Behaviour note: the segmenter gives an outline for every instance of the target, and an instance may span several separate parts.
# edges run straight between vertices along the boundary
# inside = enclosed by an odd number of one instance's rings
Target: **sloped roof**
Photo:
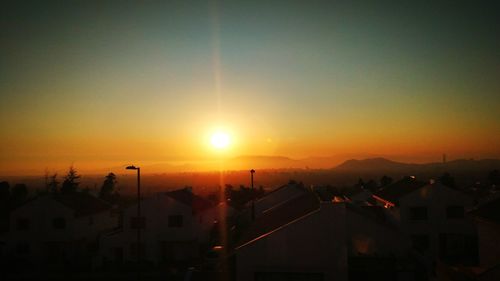
[[[476,217],[484,219],[497,224],[500,224],[500,198],[497,198],[484,204],[475,209],[468,214],[470,214]]]
[[[399,203],[399,199],[404,196],[428,184],[427,182],[420,181],[413,177],[406,177],[396,182],[385,187],[374,194],[375,196],[383,199],[397,205]]]
[[[255,201],[257,202],[262,201],[269,197],[269,196],[274,194],[286,188],[290,187],[294,187],[300,190],[305,191],[307,190],[304,186],[302,182],[300,182],[290,181],[290,182],[275,189],[267,193],[261,198]]]
[[[59,194],[53,195],[53,199],[64,205],[69,208],[75,211],[75,216],[84,216],[102,212],[106,211],[111,209],[111,205],[108,203],[96,197],[86,193],[78,192],[67,194]]]
[[[243,235],[238,244],[239,245],[243,245],[285,225],[319,209],[320,205],[319,200],[315,194],[311,192],[307,192],[302,195],[286,202],[268,211],[256,219]]]
[[[193,214],[201,212],[214,206],[212,202],[192,193],[192,191],[186,188],[177,190],[164,193],[175,200],[186,205],[191,206]]]
[[[351,203],[347,203],[346,205],[346,209],[353,212],[358,214],[370,220],[378,223],[393,230],[398,228],[393,224],[391,223],[386,214],[383,207],[379,206],[359,206]]]

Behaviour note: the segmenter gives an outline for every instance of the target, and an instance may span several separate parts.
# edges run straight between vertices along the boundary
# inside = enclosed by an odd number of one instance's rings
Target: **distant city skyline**
[[[1,3],[0,21],[0,175],[16,174],[26,171],[62,170],[72,164],[83,171],[127,164],[210,162],[246,155],[284,156],[296,159],[311,157],[337,157],[341,160],[379,156],[406,162],[440,162],[445,152],[448,160],[463,158],[500,158],[500,54],[500,8],[490,1],[476,1],[469,3],[402,3],[398,1],[318,1],[311,3],[295,1],[178,1],[165,3],[79,2],[37,2]],[[222,137],[214,144],[214,135]]]

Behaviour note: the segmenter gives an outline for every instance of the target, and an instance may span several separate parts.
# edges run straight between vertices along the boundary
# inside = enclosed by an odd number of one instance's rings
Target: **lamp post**
[[[138,280],[140,280],[140,251],[141,233],[142,223],[141,214],[140,201],[141,203],[140,182],[140,167],[137,167],[133,165],[131,165],[126,167],[127,170],[137,170],[137,261],[138,265],[137,266],[137,270]]]
[[[253,176],[255,172],[255,171],[253,168],[251,171],[250,169],[251,179],[251,187],[253,195],[252,199],[252,203],[251,208],[252,208],[251,212],[251,216],[252,220],[255,220],[255,196],[254,181]]]

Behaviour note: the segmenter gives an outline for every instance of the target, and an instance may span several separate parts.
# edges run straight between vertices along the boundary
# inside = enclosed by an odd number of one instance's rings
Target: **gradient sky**
[[[0,174],[29,169],[59,169],[71,164],[83,168],[130,163],[203,160],[223,156],[250,155],[280,155],[292,157],[369,154],[419,161],[439,160],[443,152],[451,158],[469,158],[500,157],[500,9],[489,1],[472,1],[468,4],[436,1],[414,4],[403,1],[261,1],[163,1],[159,3],[148,1],[82,1],[30,2],[0,5]],[[234,141],[226,152],[215,151],[209,147],[209,136],[216,129],[226,130]]]

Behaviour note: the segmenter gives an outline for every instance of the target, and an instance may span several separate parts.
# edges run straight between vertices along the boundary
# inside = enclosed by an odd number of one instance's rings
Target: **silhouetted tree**
[[[113,197],[115,190],[116,182],[117,184],[116,176],[114,173],[110,172],[106,177],[105,175],[105,179],[101,187],[101,189],[99,193],[99,198],[109,202],[113,201]]]
[[[500,174],[499,170],[495,169],[495,170],[490,171],[488,175],[488,179],[492,185],[494,185],[498,186],[500,183]]]
[[[362,178],[359,178],[358,181],[357,185],[364,188],[365,184]]]
[[[9,199],[10,195],[10,186],[8,182],[7,181],[3,181],[1,182],[0,183],[0,201],[6,201]]]
[[[19,204],[23,202],[27,199],[28,195],[28,190],[26,185],[24,184],[17,184],[12,188],[11,193],[11,202],[15,205]]]
[[[365,183],[364,188],[371,191],[372,192],[373,192],[377,191],[378,187],[377,183],[372,179],[369,180],[369,181]]]
[[[391,184],[393,181],[394,180],[390,177],[386,175],[385,175],[381,177],[380,182],[380,186],[383,187],[384,187]]]
[[[440,176],[439,181],[442,184],[451,188],[455,188],[455,179],[447,172],[444,173],[444,174]]]
[[[49,177],[48,186],[48,191],[53,193],[57,193],[58,191],[59,182],[57,180],[57,173],[55,173]]]
[[[76,192],[78,188],[79,183],[78,180],[81,176],[77,174],[77,172],[72,165],[70,167],[67,174],[64,179],[61,190],[61,193],[69,193]]]

